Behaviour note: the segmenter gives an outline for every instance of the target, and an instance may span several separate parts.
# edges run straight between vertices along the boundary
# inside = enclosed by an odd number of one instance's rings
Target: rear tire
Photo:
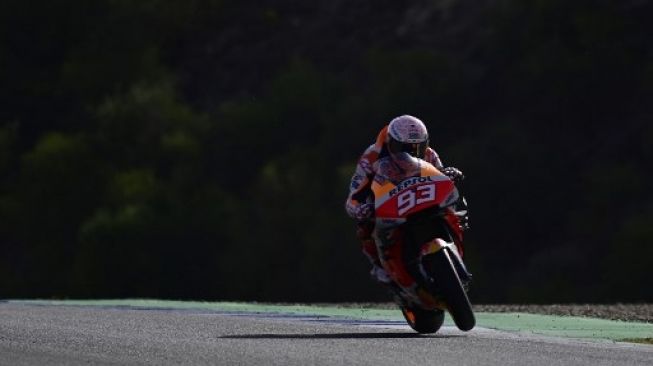
[[[456,254],[450,254],[448,248],[444,248],[433,254],[423,257],[423,263],[428,272],[433,275],[433,284],[435,293],[442,297],[447,305],[450,313],[456,326],[463,331],[470,331],[475,325],[475,318],[470,301],[463,287],[454,265],[450,256]]]
[[[440,310],[426,310],[415,307],[406,307],[402,306],[401,309],[403,315],[410,327],[420,334],[429,334],[436,333],[442,326],[444,319],[444,311]]]

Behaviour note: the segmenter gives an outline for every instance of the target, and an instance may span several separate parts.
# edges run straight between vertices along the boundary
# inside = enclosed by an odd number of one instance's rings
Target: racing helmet
[[[429,143],[428,132],[423,122],[417,118],[409,115],[402,115],[392,120],[388,126],[388,139],[387,144],[388,150],[391,156],[396,156],[402,153],[407,153],[413,157],[423,159]]]

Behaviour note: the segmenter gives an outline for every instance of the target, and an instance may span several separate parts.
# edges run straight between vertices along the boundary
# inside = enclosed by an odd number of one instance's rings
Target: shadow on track
[[[313,334],[250,334],[232,335],[220,336],[219,339],[375,339],[398,338],[449,338],[466,337],[463,335],[433,335],[413,333],[405,333],[395,332],[393,333],[335,333]]]

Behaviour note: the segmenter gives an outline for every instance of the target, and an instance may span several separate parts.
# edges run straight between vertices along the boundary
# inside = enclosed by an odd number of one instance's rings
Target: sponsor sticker
[[[395,195],[401,191],[413,185],[418,184],[424,183],[433,182],[433,181],[430,176],[425,176],[427,177],[418,177],[407,179],[400,183],[394,188],[389,192],[389,196],[391,197]]]

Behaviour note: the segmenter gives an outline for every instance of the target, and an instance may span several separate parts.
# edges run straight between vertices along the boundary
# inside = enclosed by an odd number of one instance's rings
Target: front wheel
[[[475,318],[470,301],[463,287],[454,265],[450,256],[452,255],[446,247],[436,253],[423,257],[423,264],[427,270],[432,276],[435,293],[442,297],[447,305],[447,308],[452,317],[454,322],[459,329],[465,331],[471,330],[475,325]]]
[[[411,307],[401,306],[401,310],[404,317],[411,328],[421,334],[429,334],[437,332],[443,324],[444,318],[444,311],[436,309],[437,310],[426,310],[416,307]]]

